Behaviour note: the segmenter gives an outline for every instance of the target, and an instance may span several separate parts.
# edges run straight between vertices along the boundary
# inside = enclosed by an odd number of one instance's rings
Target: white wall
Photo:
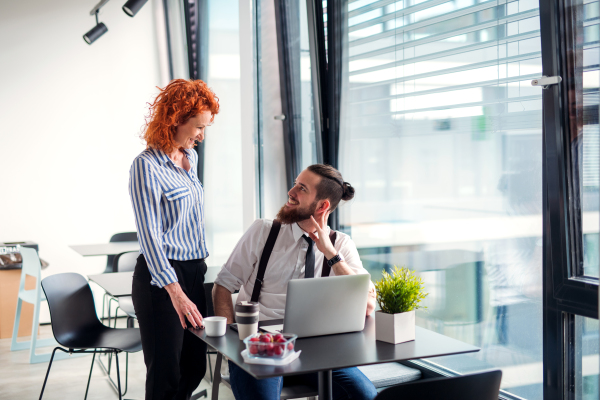
[[[136,230],[127,190],[129,168],[134,157],[145,147],[138,136],[147,111],[146,103],[154,98],[161,83],[152,1],[148,3],[134,18],[127,17],[121,9],[124,1],[111,1],[102,10],[99,19],[107,25],[108,32],[90,46],[83,41],[82,35],[96,24],[89,12],[97,0],[32,0],[27,2],[5,1],[0,3],[0,169],[4,181],[0,195],[0,241],[32,240],[40,244],[40,255],[50,263],[43,276],[69,271],[87,274],[102,272],[106,264],[106,257],[83,258],[68,247],[69,245],[106,242],[113,233]],[[42,321],[49,319],[44,311]]]

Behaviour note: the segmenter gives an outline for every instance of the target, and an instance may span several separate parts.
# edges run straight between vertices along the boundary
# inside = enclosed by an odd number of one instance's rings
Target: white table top
[[[81,245],[74,245],[68,246],[79,254],[83,256],[99,256],[114,255],[126,252],[139,251],[140,249],[139,243],[136,241],[129,241],[125,242],[117,242],[97,244]]]
[[[88,278],[100,286],[109,294],[114,297],[127,296],[131,296],[133,271],[128,271],[126,272],[108,273],[88,275]],[[205,276],[204,283],[213,283],[217,276],[221,268],[222,267],[208,267]]]

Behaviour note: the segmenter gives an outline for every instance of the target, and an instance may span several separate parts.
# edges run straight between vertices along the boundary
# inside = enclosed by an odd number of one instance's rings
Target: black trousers
[[[144,360],[147,368],[146,383],[146,399],[189,399],[205,375],[206,367],[206,344],[183,328],[167,291],[150,284],[151,278],[144,255],[139,255],[133,276],[132,291],[132,298],[140,330]],[[207,313],[207,308],[204,287],[204,277],[207,267],[204,260],[192,260],[186,261],[168,260],[176,272],[181,288],[191,301],[195,303],[204,318]]]

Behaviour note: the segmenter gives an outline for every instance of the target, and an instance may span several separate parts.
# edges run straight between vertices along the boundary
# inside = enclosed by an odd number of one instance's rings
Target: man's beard
[[[283,224],[291,224],[305,220],[309,219],[313,215],[316,210],[317,206],[317,201],[316,201],[306,208],[294,208],[288,209],[285,205],[281,208],[277,214],[276,219]]]

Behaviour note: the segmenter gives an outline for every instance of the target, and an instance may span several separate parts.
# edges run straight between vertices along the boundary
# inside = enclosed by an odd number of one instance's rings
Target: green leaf
[[[424,287],[422,279],[414,275],[414,271],[404,267],[399,268],[395,265],[391,274],[384,270],[382,274],[382,279],[374,283],[377,294],[377,301],[382,311],[391,314],[407,312],[421,308],[426,308],[418,305],[428,294],[423,291]]]

